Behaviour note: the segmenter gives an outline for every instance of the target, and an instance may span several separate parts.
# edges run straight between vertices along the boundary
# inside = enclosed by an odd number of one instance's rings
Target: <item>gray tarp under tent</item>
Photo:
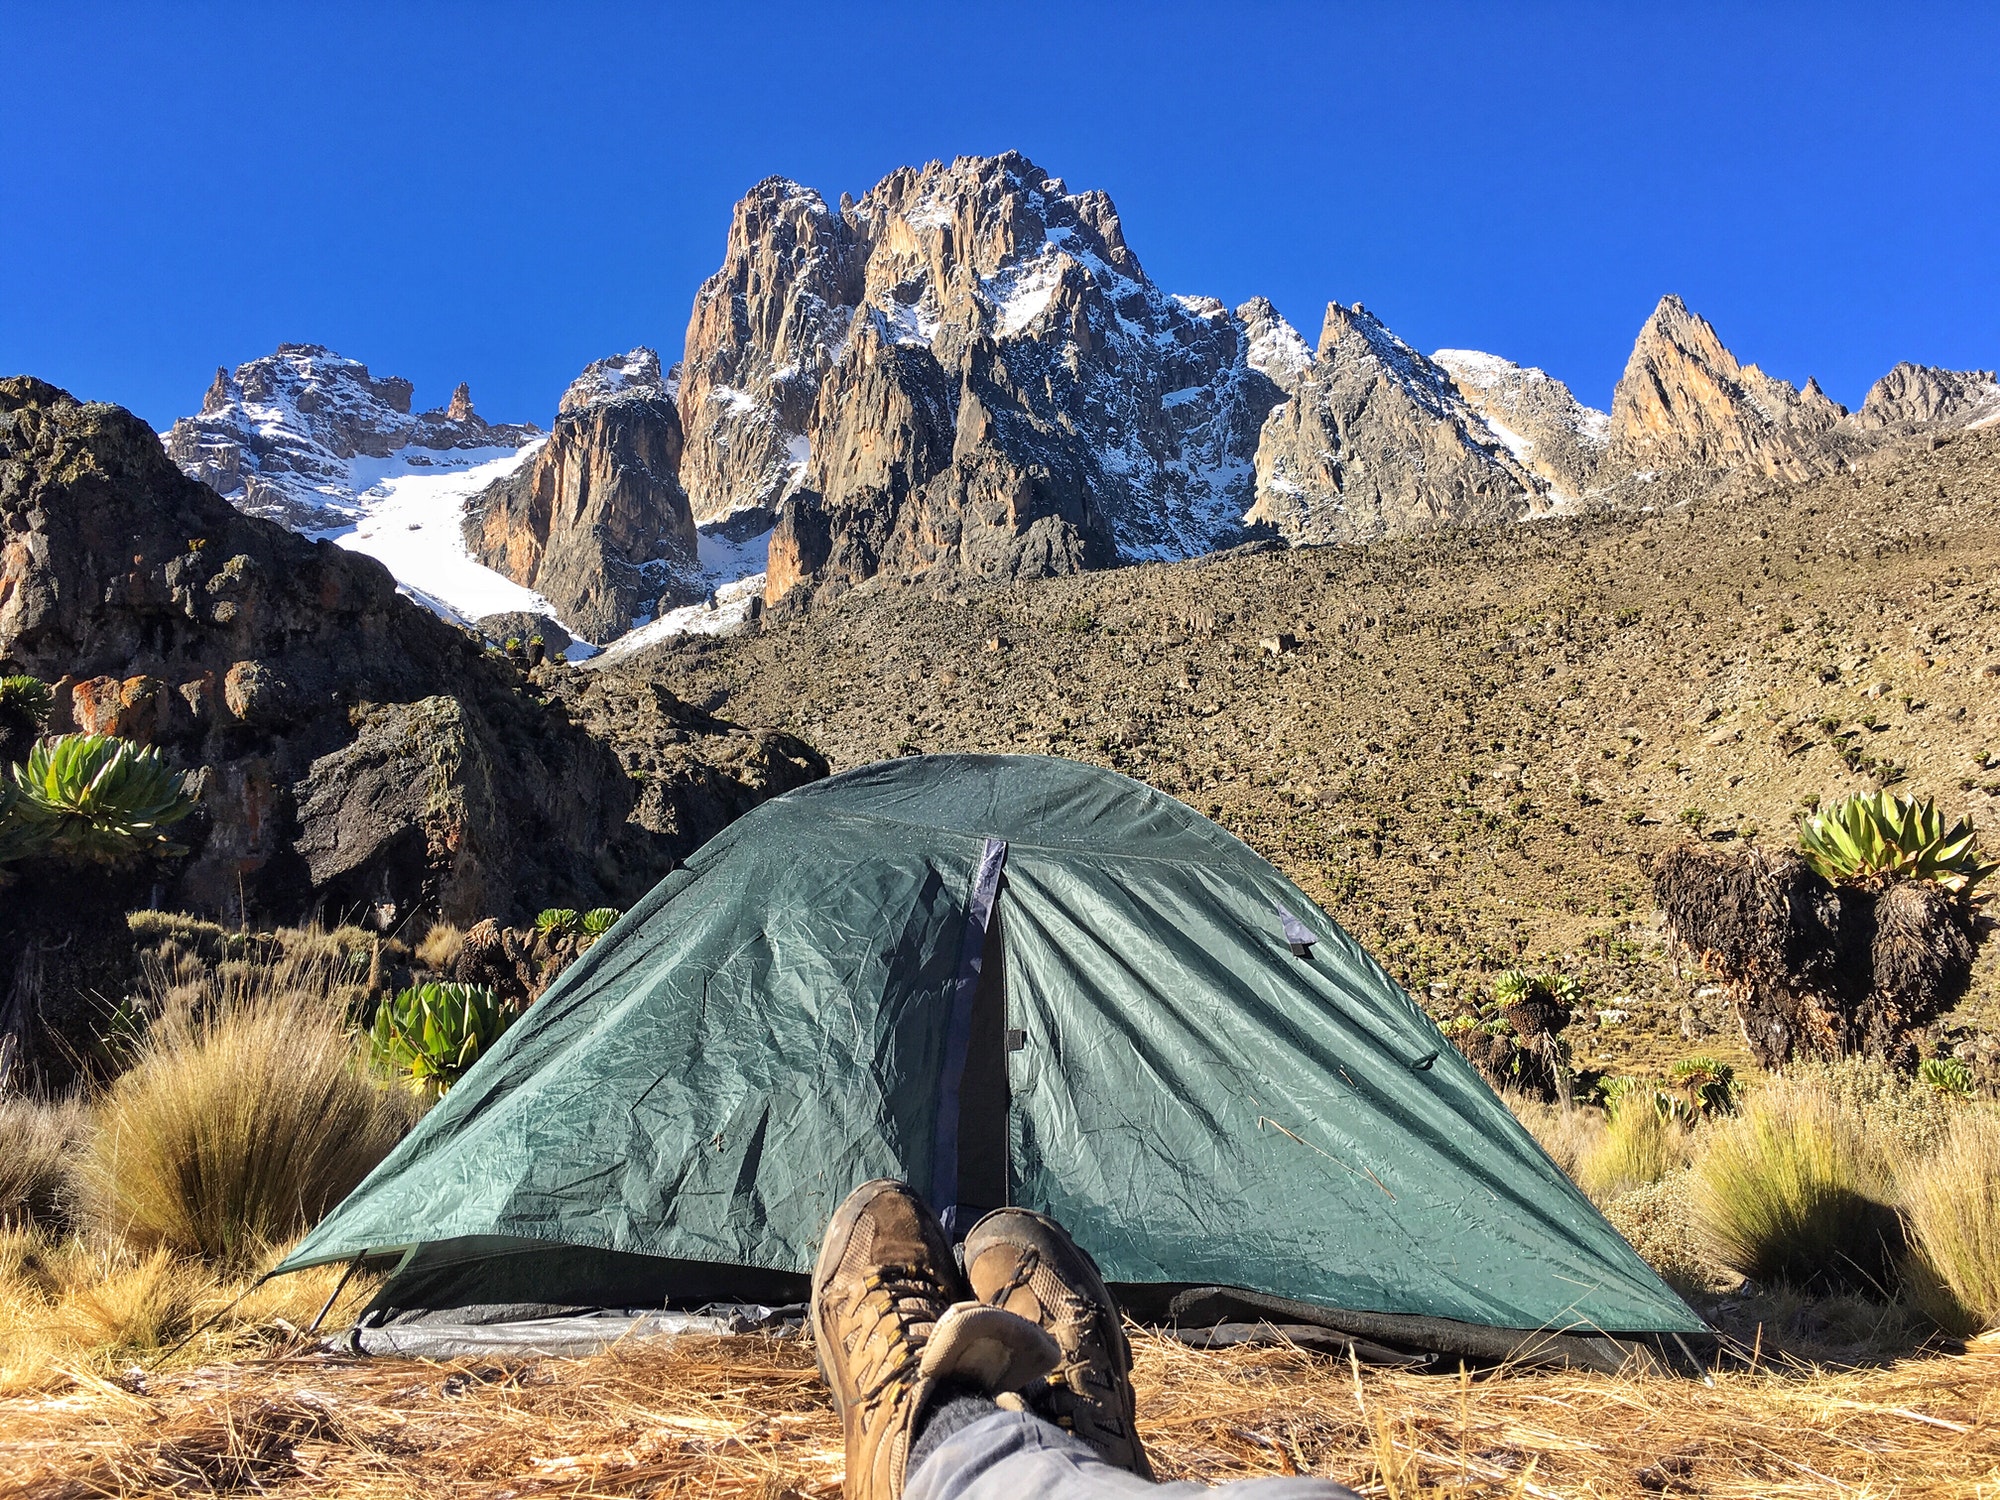
[[[1495,1359],[1552,1342],[1601,1363],[1604,1333],[1652,1343],[1705,1328],[1556,1167],[1422,1011],[1345,932],[1252,850],[1176,800],[1110,771],[1043,757],[930,756],[874,764],[768,801],[699,849],[573,966],[277,1270],[355,1261],[394,1268],[365,1321],[802,1301],[824,1223],[852,1186],[882,1175],[912,1181],[961,1229],[980,1209],[1014,1203],[1048,1211],[1072,1230],[1135,1314],[1183,1323],[1320,1325],[1383,1346]]]

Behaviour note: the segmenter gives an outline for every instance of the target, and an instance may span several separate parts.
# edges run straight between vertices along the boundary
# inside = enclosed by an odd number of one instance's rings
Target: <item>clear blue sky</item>
[[[1679,291],[1742,357],[1796,382],[1812,374],[1849,406],[1897,358],[1961,367],[2000,365],[2000,6],[1554,5],[813,4],[119,7],[0,2],[0,373],[31,372],[164,423],[196,407],[211,373],[292,341],[318,341],[413,380],[427,405],[465,378],[489,418],[547,422],[563,385],[588,359],[644,341],[677,358],[695,286],[718,265],[733,200],[769,173],[857,195],[895,165],[1016,147],[1071,184],[1110,192],[1141,261],[1166,289],[1238,300],[1262,292],[1312,338],[1327,300],[1362,301],[1419,348],[1476,347],[1547,368],[1602,406],[1642,319],[1662,292]]]

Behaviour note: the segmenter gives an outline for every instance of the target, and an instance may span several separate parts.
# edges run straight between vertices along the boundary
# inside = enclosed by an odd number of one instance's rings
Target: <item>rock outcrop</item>
[[[679,401],[686,441],[681,476],[699,525],[730,521],[743,533],[768,529],[780,501],[802,475],[807,449],[806,429],[821,376],[831,367],[861,292],[866,251],[844,213],[829,210],[818,193],[775,176],[758,184],[735,207],[722,268],[698,290],[685,341]]]
[[[1252,363],[1250,327],[1216,301],[1165,296],[1145,275],[1103,193],[1077,193],[1014,153],[899,170],[835,211],[807,189],[773,178],[739,204],[723,269],[702,288],[690,326],[680,404],[688,439],[682,470],[697,520],[776,514],[766,595],[774,602],[799,584],[849,586],[883,574],[903,578],[952,573],[999,578],[1198,553],[1240,538],[1258,427],[1283,390]]]
[[[679,476],[683,446],[679,414],[654,352],[644,348],[591,364],[563,396],[551,436],[527,462],[470,500],[463,525],[467,544],[478,561],[546,597],[570,631],[602,644],[668,607],[701,597],[696,528]]]
[[[628,822],[640,797],[626,763],[647,752],[643,724],[598,739],[542,700],[572,668],[549,665],[530,678],[405,598],[380,563],[242,513],[176,469],[147,425],[115,406],[79,403],[55,387],[24,377],[0,381],[0,671],[33,673],[56,687],[52,729],[109,731],[162,746],[176,765],[200,774],[200,810],[180,832],[192,853],[161,873],[170,902],[232,919],[436,911],[458,919],[523,915],[544,904],[625,903],[687,849],[661,811]],[[739,777],[743,733],[686,709],[677,723],[656,709],[658,737],[680,756],[699,761],[708,743],[727,744],[713,772],[736,786],[736,806],[813,772],[810,752],[790,741]],[[713,793],[704,790],[693,811],[708,826]]]
[[[1507,447],[1515,459],[1546,483],[1550,501],[1575,501],[1596,487],[1608,438],[1609,414],[1582,405],[1566,384],[1538,368],[1523,366],[1477,351],[1447,349],[1432,354],[1431,359],[1450,374],[1461,397]]]
[[[357,493],[394,468],[460,464],[518,449],[540,435],[532,425],[489,425],[474,411],[468,386],[460,383],[446,408],[412,414],[413,385],[403,377],[374,377],[365,365],[316,344],[281,344],[275,353],[238,366],[233,373],[219,367],[198,415],[177,420],[163,438],[169,455],[182,470],[245,510],[297,530],[323,529],[353,521]]]
[[[1716,473],[1745,468],[1768,476],[1797,480],[1832,471],[1843,463],[1851,442],[1845,411],[1810,380],[1803,390],[1736,360],[1706,320],[1690,312],[1679,297],[1667,295],[1646,322],[1614,393],[1605,468],[1614,475],[1689,470]]]
[[[1908,433],[1929,427],[1948,430],[2000,422],[2000,381],[1993,370],[1956,371],[1900,362],[1873,385],[1853,419],[1856,425],[1866,430]]]
[[[1519,460],[1464,399],[1449,373],[1414,350],[1358,304],[1350,308],[1330,304],[1311,365],[1297,375],[1291,396],[1265,419],[1255,457],[1256,498],[1248,519],[1268,523],[1293,544],[1365,542],[1433,527],[1505,521],[1526,516],[1543,505],[1549,484]]]

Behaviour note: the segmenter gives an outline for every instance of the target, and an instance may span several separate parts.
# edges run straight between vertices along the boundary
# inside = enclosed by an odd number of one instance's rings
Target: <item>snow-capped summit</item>
[[[677,393],[677,376],[663,377],[659,356],[653,349],[641,346],[621,355],[616,355],[593,361],[567,388],[559,404],[558,416],[567,415],[592,403],[632,393],[644,393],[672,399]]]
[[[468,622],[482,615],[511,611],[552,612],[546,599],[473,560],[459,533],[466,499],[518,466],[540,446],[541,434],[532,424],[489,424],[475,412],[467,385],[459,384],[445,408],[411,413],[413,384],[398,376],[377,377],[362,363],[315,344],[283,344],[272,354],[217,373],[199,414],[177,420],[161,440],[174,463],[245,511],[383,561],[404,589],[446,617]]]
[[[540,435],[534,425],[488,425],[473,409],[468,387],[460,384],[447,408],[411,413],[412,384],[399,376],[375,377],[364,364],[316,344],[281,344],[275,353],[240,365],[233,373],[219,367],[198,415],[177,420],[163,439],[170,457],[190,476],[208,484],[243,510],[306,532],[349,525],[367,509],[356,498],[370,486],[401,470],[467,466],[513,452]]]
[[[1522,464],[1547,483],[1552,501],[1572,501],[1588,492],[1596,482],[1609,438],[1610,414],[1582,405],[1564,382],[1535,367],[1523,366],[1481,351],[1442,349],[1431,360],[1451,374],[1461,395]]]

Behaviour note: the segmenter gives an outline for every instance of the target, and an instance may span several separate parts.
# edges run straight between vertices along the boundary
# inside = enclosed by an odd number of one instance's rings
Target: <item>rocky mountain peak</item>
[[[1462,396],[1450,372],[1417,352],[1359,303],[1328,305],[1316,351],[1291,388],[1291,397],[1266,418],[1255,457],[1256,492],[1250,520],[1268,523],[1293,543],[1361,542],[1429,527],[1515,519],[1535,512],[1545,505],[1550,483],[1522,461]]]
[[[275,352],[227,371],[218,369],[198,415],[176,421],[163,439],[169,455],[180,468],[247,511],[305,531],[349,525],[360,510],[356,496],[375,480],[385,459],[433,467],[453,453],[515,450],[539,434],[532,425],[489,425],[474,412],[467,387],[461,383],[447,408],[411,414],[413,384],[398,376],[374,376],[365,364],[314,344],[281,344]]]
[[[1003,576],[1132,558],[1186,556],[1241,535],[1258,424],[1283,391],[1251,363],[1247,326],[1214,299],[1170,297],[1148,281],[1105,194],[1076,193],[1024,156],[1015,152],[898,169],[836,213],[808,188],[767,179],[738,206],[723,267],[698,295],[679,395],[688,444],[682,470],[698,520],[776,515],[769,597],[810,576],[849,586],[886,571],[904,577],[940,568]],[[913,443],[887,466],[864,457],[885,443]],[[841,546],[839,533],[850,525],[868,533],[866,546]]]
[[[1610,466],[1623,471],[1701,470],[1719,472],[1744,466],[1775,477],[1802,478],[1829,471],[1844,460],[1837,425],[1846,413],[1812,382],[1802,391],[1734,358],[1707,320],[1690,311],[1680,297],[1665,295],[1641,330],[1613,398],[1609,442]]]
[[[526,462],[470,498],[462,525],[466,544],[477,561],[545,598],[566,630],[596,644],[612,640],[664,610],[703,596],[695,523],[679,475],[684,447],[679,415],[654,351],[641,347],[591,363],[565,391],[550,439]]]
[[[1518,460],[1547,483],[1550,499],[1559,502],[1579,499],[1597,486],[1608,437],[1610,415],[1581,404],[1567,385],[1539,368],[1522,366],[1479,351],[1446,349],[1435,352],[1431,359],[1451,376],[1462,399],[1478,413]]]
[[[1243,326],[1248,342],[1247,361],[1252,368],[1267,376],[1289,395],[1312,364],[1313,350],[1293,326],[1283,318],[1267,298],[1253,297],[1235,309],[1235,317]]]
[[[2000,384],[1993,370],[1956,371],[1901,361],[1871,387],[1856,417],[1857,426],[1874,430],[1890,429],[1907,430],[1928,424],[1949,428],[1980,426],[2000,420]]]
[[[654,350],[641,346],[621,355],[610,356],[591,363],[567,388],[558,406],[559,416],[569,414],[591,404],[624,396],[672,397],[675,393],[662,375],[659,357]]]

